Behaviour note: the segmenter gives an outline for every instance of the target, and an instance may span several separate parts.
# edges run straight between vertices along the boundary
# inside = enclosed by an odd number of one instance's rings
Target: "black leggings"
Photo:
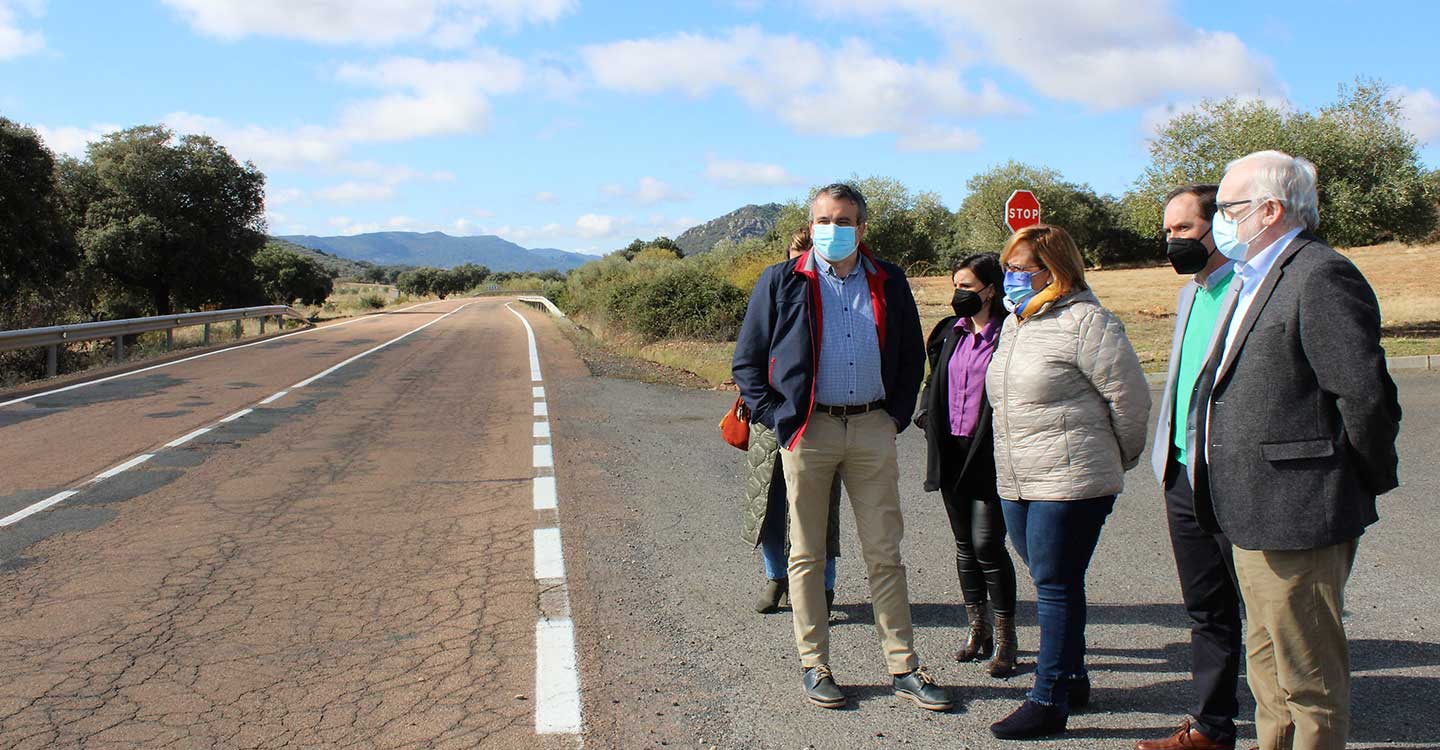
[[[988,602],[996,615],[1013,616],[1016,602],[1016,576],[1014,566],[1005,544],[1006,530],[1000,499],[996,493],[993,451],[981,445],[964,476],[956,476],[964,462],[969,443],[968,439],[947,437],[943,439],[941,494],[956,543],[956,566],[965,604],[976,605]]]

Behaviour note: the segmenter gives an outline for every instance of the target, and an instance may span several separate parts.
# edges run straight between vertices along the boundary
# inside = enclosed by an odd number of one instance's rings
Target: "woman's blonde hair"
[[[1044,268],[1050,271],[1059,291],[1063,293],[1089,289],[1084,277],[1084,262],[1079,250],[1072,238],[1063,228],[1053,225],[1037,224],[1020,229],[1008,239],[1000,256],[1001,263],[1007,265],[1015,248],[1022,243],[1028,243]]]
[[[794,233],[786,251],[787,257],[791,255],[803,253],[811,249],[812,245],[811,230],[809,224]]]

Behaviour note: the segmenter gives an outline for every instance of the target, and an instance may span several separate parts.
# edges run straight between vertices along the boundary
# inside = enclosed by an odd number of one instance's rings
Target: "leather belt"
[[[886,400],[878,400],[867,404],[838,406],[815,403],[814,408],[814,413],[826,414],[836,417],[854,416],[885,408]]]

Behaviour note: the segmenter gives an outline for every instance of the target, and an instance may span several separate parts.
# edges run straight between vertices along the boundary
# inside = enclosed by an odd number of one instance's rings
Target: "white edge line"
[[[268,405],[286,396],[290,392],[287,390],[282,390],[270,396],[259,402],[259,405]]]
[[[533,484],[533,510],[543,510],[556,509],[558,505],[556,478],[552,476],[534,477]]]
[[[315,327],[271,337],[251,343],[233,346],[143,368],[113,375],[0,402],[0,408],[106,382],[225,353],[270,343],[294,336],[322,331],[327,331],[353,323],[370,320],[432,304],[437,304],[439,299],[396,310],[354,318],[329,325]]]
[[[533,571],[535,579],[540,580],[565,578],[562,541],[559,527],[534,528],[533,537],[534,552]]]
[[[8,526],[55,505],[78,494],[79,490],[65,490],[0,519],[0,527]],[[333,372],[354,361],[431,326],[469,306],[472,302],[457,308],[394,339],[344,361],[305,381],[307,383]],[[246,408],[224,418],[214,425],[200,428],[165,444],[165,448],[174,448],[210,431],[220,424],[233,421],[253,412],[253,408]],[[89,483],[104,481],[150,460],[155,457],[156,453],[147,453],[135,457],[95,476]],[[320,329],[308,329],[298,332],[244,345],[211,352],[182,360],[162,364],[147,369],[155,369],[220,353],[248,347]],[[50,394],[110,380],[144,371],[138,370],[43,393],[37,394],[8,402],[0,403],[0,407]],[[379,316],[367,316],[324,327],[327,329]],[[268,403],[288,393],[288,389],[271,396],[261,403]],[[430,302],[390,312],[399,312],[434,303]]]
[[[536,691],[535,730],[537,734],[578,734],[581,730],[581,715],[580,694],[573,621],[569,619],[541,620],[536,624]]]
[[[58,493],[12,514],[0,519],[0,527],[11,525],[29,516],[44,510],[79,493],[75,490],[67,490]]]
[[[214,427],[202,427],[191,432],[181,437],[166,443],[164,447],[169,448],[173,448],[181,446],[198,437],[211,431]]]
[[[95,476],[91,481],[99,481],[111,478],[117,475],[146,462],[156,455],[152,453],[146,453],[135,457],[123,463],[109,469]]]

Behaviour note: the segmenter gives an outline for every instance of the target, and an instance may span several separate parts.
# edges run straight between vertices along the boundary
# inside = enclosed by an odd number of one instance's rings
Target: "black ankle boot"
[[[1032,739],[1052,736],[1064,733],[1066,729],[1067,714],[1061,709],[1027,700],[1009,715],[991,726],[992,734],[998,739]]]
[[[788,577],[779,579],[769,579],[763,592],[755,604],[755,611],[762,614],[769,614],[778,612],[788,592]]]

